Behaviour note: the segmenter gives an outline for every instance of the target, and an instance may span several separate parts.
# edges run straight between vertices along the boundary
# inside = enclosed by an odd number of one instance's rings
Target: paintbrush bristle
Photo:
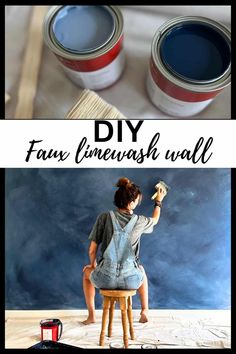
[[[90,119],[88,118],[95,119],[125,119],[126,117],[113,106],[109,104],[94,92],[89,90],[83,90],[76,103],[69,111],[66,116],[67,119]]]

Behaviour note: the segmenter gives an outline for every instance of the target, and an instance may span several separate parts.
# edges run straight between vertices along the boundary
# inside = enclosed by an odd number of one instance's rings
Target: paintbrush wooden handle
[[[156,198],[157,194],[157,192],[150,198],[153,200]]]

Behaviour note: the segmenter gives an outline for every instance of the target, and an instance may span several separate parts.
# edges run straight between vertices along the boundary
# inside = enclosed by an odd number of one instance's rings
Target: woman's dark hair
[[[129,178],[121,177],[116,184],[117,188],[119,189],[115,192],[114,199],[114,204],[119,208],[126,208],[130,202],[135,201],[138,196],[140,197],[139,203],[140,202],[141,202],[142,193],[139,187],[128,179]]]

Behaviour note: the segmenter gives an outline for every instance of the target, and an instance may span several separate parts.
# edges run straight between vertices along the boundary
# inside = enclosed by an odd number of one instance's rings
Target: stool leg
[[[100,332],[100,337],[99,346],[104,346],[104,342],[106,326],[109,310],[110,305],[110,301],[109,297],[104,296],[103,305],[102,325],[101,334]]]
[[[124,298],[120,298],[120,306],[122,319],[123,333],[123,339],[125,348],[128,348],[128,337],[127,320],[127,297],[122,297]]]
[[[128,298],[128,310],[127,310],[129,325],[130,335],[132,340],[136,339],[135,338],[133,326],[133,322],[132,307],[132,298],[130,295]]]
[[[111,300],[110,305],[109,314],[109,318],[108,333],[108,337],[111,337],[112,335],[112,327],[114,314],[115,302],[114,300]]]

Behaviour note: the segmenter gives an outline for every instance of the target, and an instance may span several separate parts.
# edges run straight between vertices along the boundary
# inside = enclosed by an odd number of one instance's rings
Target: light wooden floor
[[[150,310],[149,319],[148,323],[142,324],[138,322],[140,310],[133,310],[135,336],[135,340],[129,340],[130,347],[141,348],[141,344],[148,343],[155,344],[160,348],[200,348],[231,348],[231,312],[228,310]],[[97,310],[97,323],[85,326],[81,322],[86,318],[87,310],[51,310],[49,311],[5,311],[5,348],[27,348],[39,342],[40,342],[40,328],[39,324],[40,320],[48,318],[58,318],[62,321],[64,328],[60,342],[63,343],[85,348],[100,348],[98,344],[101,325],[102,310]],[[122,343],[122,328],[120,316],[120,312],[117,308],[115,312],[113,328],[114,328],[112,338],[105,337],[105,348],[109,348],[109,343]]]

